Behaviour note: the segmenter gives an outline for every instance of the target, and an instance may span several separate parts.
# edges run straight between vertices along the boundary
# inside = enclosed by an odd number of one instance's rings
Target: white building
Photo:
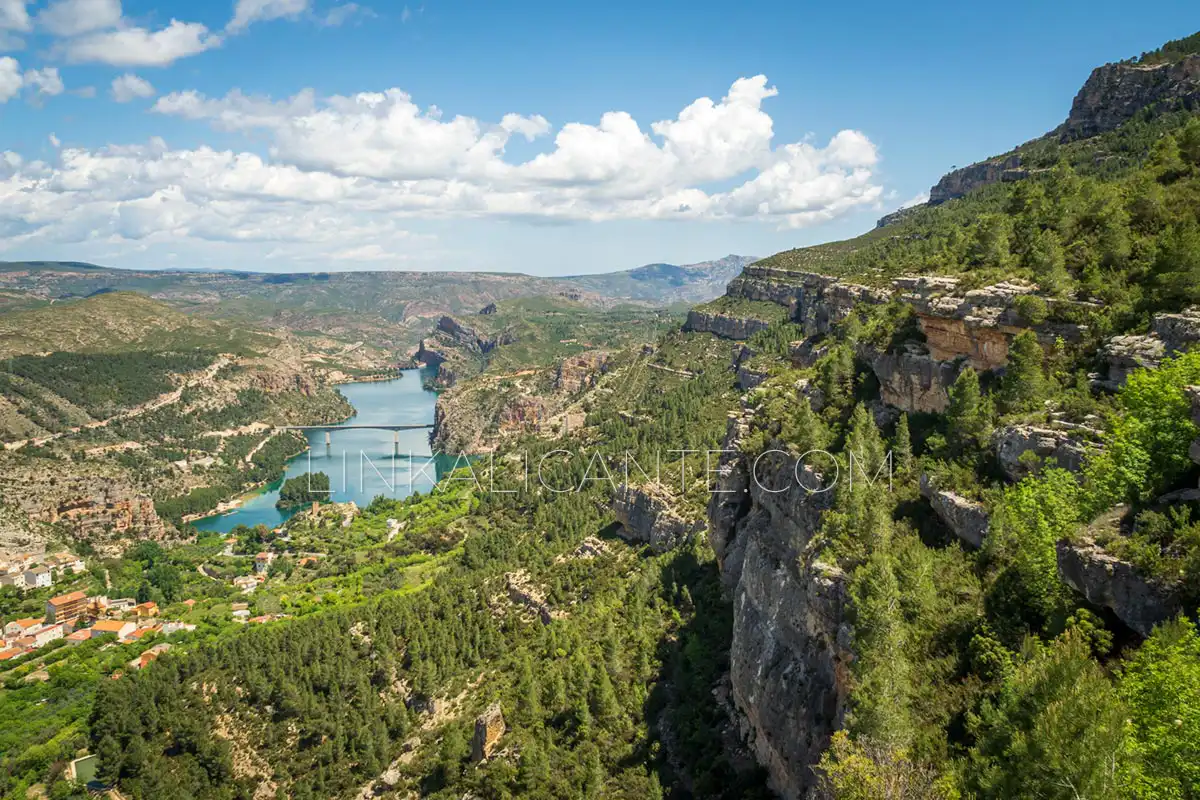
[[[63,638],[65,633],[63,622],[58,624],[45,626],[32,633],[35,648],[39,648],[47,644],[52,641]]]
[[[24,572],[25,586],[26,589],[33,589],[50,587],[53,583],[53,577],[49,568],[41,566],[28,569]]]

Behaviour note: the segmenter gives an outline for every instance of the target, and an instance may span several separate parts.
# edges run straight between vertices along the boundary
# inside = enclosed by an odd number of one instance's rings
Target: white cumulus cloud
[[[233,91],[220,98],[182,91],[158,97],[154,112],[206,123],[265,146],[261,152],[201,147],[174,149],[159,138],[142,144],[60,148],[52,163],[3,156],[0,165],[0,250],[77,242],[203,247],[258,242],[279,257],[389,259],[413,245],[408,220],[492,217],[558,221],[649,220],[760,220],[781,228],[813,225],[880,201],[882,190],[874,176],[879,157],[875,144],[861,131],[844,129],[825,142],[775,142],[772,119],[762,105],[777,94],[762,75],[736,80],[722,99],[699,98],[671,118],[642,125],[627,112],[612,110],[595,121],[555,125],[539,114],[510,113],[493,122],[419,106],[401,89],[324,97],[309,89],[281,100]],[[130,73],[113,81],[113,97],[150,96],[154,89]],[[18,92],[24,82],[15,59],[0,59],[0,94]],[[541,153],[518,160],[505,151],[513,136],[542,142]]]
[[[167,66],[182,58],[197,54],[219,46],[222,40],[219,35],[211,33],[205,25],[172,19],[167,27],[154,31],[136,26],[107,31],[92,32],[66,41],[62,46],[66,58],[72,62],[102,63],[115,66]]]
[[[0,29],[20,31],[30,31],[31,23],[27,8],[27,0],[0,0]]]
[[[265,21],[288,17],[295,17],[306,11],[309,5],[309,0],[238,0],[233,17],[227,25],[227,30],[233,32],[242,31],[254,22]]]
[[[6,102],[19,94],[23,86],[23,78],[18,61],[11,57],[0,57],[0,103]]]
[[[114,100],[119,103],[127,103],[139,98],[146,98],[155,96],[155,91],[150,82],[132,73],[126,73],[114,79],[111,85],[111,94]]]
[[[65,87],[56,67],[47,67],[42,69],[29,70],[24,75],[24,85],[35,90],[38,95],[55,96],[61,94]]]
[[[117,26],[122,19],[122,8],[120,0],[56,0],[38,14],[37,23],[54,35],[66,37]]]

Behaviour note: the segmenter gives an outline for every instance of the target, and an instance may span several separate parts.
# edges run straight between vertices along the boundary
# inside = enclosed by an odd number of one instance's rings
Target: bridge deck
[[[299,425],[277,426],[281,430],[314,431],[350,430],[359,429],[396,431],[405,430],[433,429],[434,423],[426,424],[411,424],[399,425],[377,424],[341,424],[319,425]]]

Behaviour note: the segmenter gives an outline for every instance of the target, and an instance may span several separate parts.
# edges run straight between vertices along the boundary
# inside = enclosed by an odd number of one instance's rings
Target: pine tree
[[[885,460],[887,456],[882,437],[873,417],[864,404],[859,403],[851,414],[845,448],[846,453],[853,456],[854,471],[853,478],[873,481],[878,471],[883,469],[886,475]]]
[[[1047,394],[1047,383],[1044,372],[1045,354],[1035,334],[1028,329],[1014,337],[1009,349],[1008,364],[1001,382],[1001,400],[1004,410],[1011,412],[1031,411],[1041,407]]]
[[[827,426],[813,410],[808,397],[800,397],[797,406],[796,412],[783,428],[783,437],[798,450],[801,454],[826,448],[829,443],[829,434]]]
[[[901,610],[900,588],[891,551],[891,518],[880,498],[871,503],[871,521],[875,542],[866,562],[856,570],[851,587],[855,613],[855,641],[858,658],[855,663],[857,683],[851,726],[853,731],[891,748],[903,749],[910,743],[913,735],[913,725],[909,710],[909,700],[912,694],[911,669],[906,652],[906,632]]]
[[[907,474],[911,472],[913,465],[913,456],[911,438],[907,413],[902,413],[898,422],[893,439],[893,456],[895,464],[900,471]]]
[[[1026,263],[1033,273],[1040,289],[1056,296],[1063,296],[1070,290],[1072,279],[1066,268],[1065,255],[1059,235],[1054,230],[1042,230],[1033,235],[1026,257]]]
[[[959,375],[949,390],[949,404],[946,414],[949,441],[954,452],[959,454],[980,446],[986,439],[990,425],[990,416],[987,405],[982,397],[978,375],[972,367],[967,366]]]
[[[526,727],[541,723],[543,713],[539,695],[539,690],[534,675],[531,661],[529,656],[526,652],[522,657],[518,672],[518,678],[516,688],[516,699],[515,720],[518,724]]]

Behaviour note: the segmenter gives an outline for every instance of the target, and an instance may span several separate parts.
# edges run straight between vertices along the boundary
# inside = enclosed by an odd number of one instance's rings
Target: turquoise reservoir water
[[[330,476],[333,502],[353,501],[363,508],[378,494],[402,499],[417,490],[427,492],[437,480],[439,464],[432,463],[428,429],[399,431],[399,458],[394,458],[393,432],[385,430],[334,430],[327,448],[323,431],[308,432],[309,450],[290,461],[284,479],[310,472],[323,472]],[[398,379],[381,382],[349,384],[338,387],[356,409],[356,415],[341,424],[425,424],[433,422],[436,393],[424,389],[421,370],[404,370]],[[284,511],[274,507],[282,480],[249,498],[237,509],[227,514],[203,519],[193,523],[198,530],[227,532],[237,525],[276,527],[298,509]]]

